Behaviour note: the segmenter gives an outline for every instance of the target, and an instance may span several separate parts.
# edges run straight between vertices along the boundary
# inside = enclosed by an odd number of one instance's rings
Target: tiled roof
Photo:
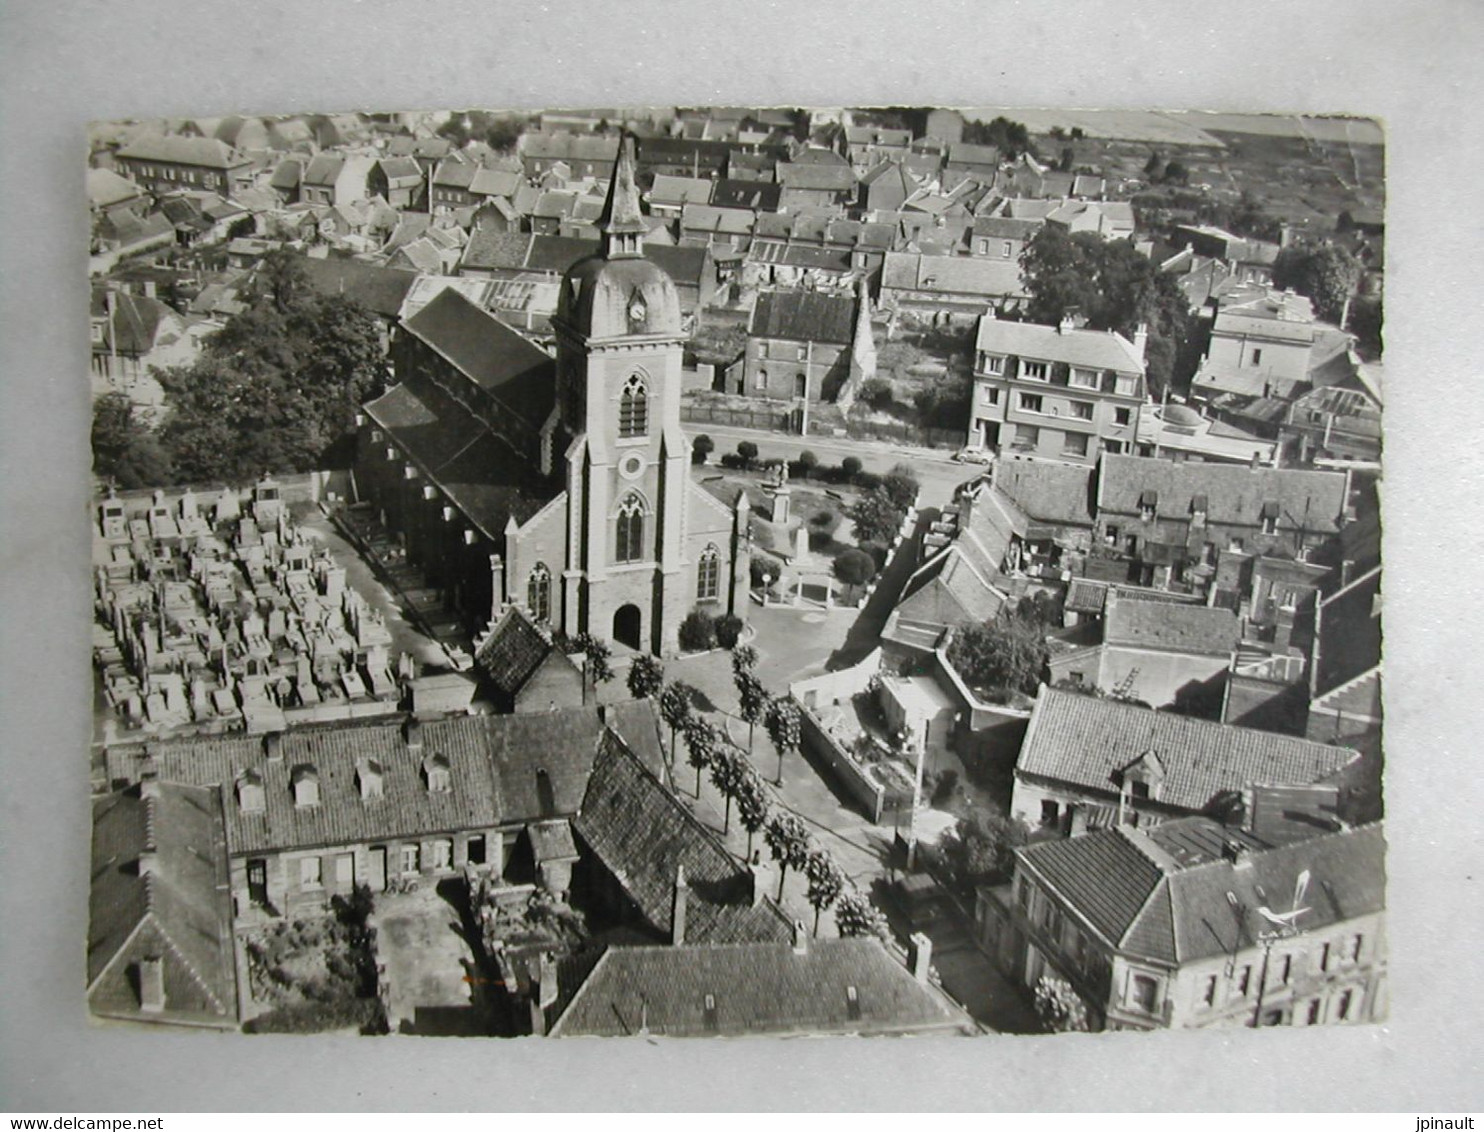
[[[411,156],[400,157],[391,156],[382,158],[378,162],[381,172],[390,184],[403,185],[410,183],[421,183],[423,176],[423,170]]]
[[[346,161],[343,155],[329,153],[322,153],[312,158],[302,175],[301,183],[305,185],[332,186],[346,165]]]
[[[575,263],[599,253],[600,246],[597,240],[561,236],[494,233],[482,230],[474,233],[465,251],[462,265],[466,268],[497,270],[521,269],[563,276]],[[644,255],[664,270],[680,286],[698,287],[706,274],[707,252],[706,248],[674,247],[646,244]]]
[[[1287,913],[1301,872],[1311,873],[1298,923],[1304,931],[1317,931],[1385,909],[1384,830],[1380,823],[1325,834],[1269,849],[1238,831],[1225,829],[1211,819],[1194,817],[1144,830],[1124,826],[1063,841],[1048,841],[1017,851],[1019,866],[1044,883],[1113,947],[1159,962],[1181,964],[1233,953],[1257,945],[1257,933],[1269,925],[1258,908]],[[1203,852],[1184,853],[1194,836],[1211,843],[1234,841],[1244,846],[1241,864]]]
[[[969,295],[990,298],[1024,294],[1024,285],[1019,265],[1016,261],[1004,261],[953,255],[931,255],[908,252],[887,252],[883,267],[882,288]],[[923,231],[923,239],[929,238],[934,231],[930,228]]]
[[[1345,501],[1345,477],[1344,473],[1193,462],[1174,462],[1150,457],[1104,454],[1098,472],[1097,507],[1100,513],[1137,514],[1146,492],[1155,493],[1158,517],[1185,520],[1191,515],[1193,497],[1206,496],[1208,523],[1256,526],[1261,523],[1264,504],[1278,504],[1278,529],[1336,532]]]
[[[682,868],[689,888],[685,939],[693,943],[759,942],[791,938],[791,922],[766,896],[754,903],[754,879],[747,867],[737,860],[623,743],[606,736],[595,760],[575,829],[587,846],[622,885],[650,927],[664,937],[671,935],[676,871]]]
[[[1243,728],[1041,687],[1015,772],[1113,795],[1118,793],[1123,770],[1152,751],[1165,772],[1156,798],[1161,804],[1198,811],[1219,793],[1253,784],[1310,784],[1334,773],[1357,757],[1354,751],[1279,734]]]
[[[837,295],[815,291],[767,291],[758,296],[749,327],[749,335],[760,338],[849,345],[853,339],[856,308],[856,299],[850,295]]]
[[[139,1010],[138,994],[128,983],[125,971],[110,967],[137,933],[147,932],[166,954],[162,957],[185,968],[196,992],[212,1003],[211,1014],[235,1019],[237,1003],[230,902],[227,893],[227,856],[219,797],[214,789],[158,781],[155,796],[144,796],[137,785],[93,801],[92,858],[87,964],[90,1003],[98,1010],[132,1012]],[[138,859],[146,851],[155,854],[154,872],[141,872]],[[171,978],[167,973],[167,1010]]]
[[[518,144],[518,152],[523,159],[533,159],[596,162],[611,162],[616,160],[619,142],[617,137],[561,133],[528,132],[522,135]]]
[[[508,695],[515,695],[549,656],[560,651],[546,634],[519,608],[511,606],[492,628],[476,651],[476,661],[496,688]]]
[[[458,370],[532,427],[539,430],[550,413],[555,399],[554,362],[549,356],[454,289],[444,290],[404,324],[405,329],[454,365]]]
[[[1380,665],[1382,644],[1380,607],[1381,569],[1377,567],[1324,600],[1319,611],[1319,634],[1316,643],[1314,695],[1321,696]]]
[[[225,143],[214,138],[171,135],[167,136],[142,136],[119,150],[117,154],[118,158],[224,169],[234,168],[247,164],[249,160]]]
[[[322,295],[343,295],[358,302],[367,309],[384,318],[396,318],[417,276],[405,272],[346,258],[327,258],[301,257],[299,261],[311,286]]]
[[[1241,635],[1238,619],[1231,610],[1204,606],[1117,599],[1108,603],[1105,613],[1104,641],[1107,645],[1218,656],[1228,656],[1236,647]]]
[[[105,347],[110,345],[120,353],[131,356],[140,356],[153,350],[161,321],[172,313],[169,307],[157,300],[123,291],[112,291],[113,312],[111,319],[107,319],[108,303],[108,290],[101,286],[95,286],[92,291],[92,311],[94,316],[105,316]]]
[[[752,212],[744,209],[696,204],[683,205],[681,220],[681,230],[686,233],[713,233],[727,235],[750,235],[755,227],[756,215]]]
[[[848,164],[829,165],[810,162],[791,161],[777,164],[777,181],[784,190],[800,190],[830,192],[848,192],[854,188],[856,181],[855,174]]]
[[[87,172],[86,189],[90,205],[102,208],[139,197],[142,193],[141,188],[131,180],[110,169],[90,168]]]
[[[1034,237],[1040,230],[1041,224],[1034,220],[1015,219],[1008,217],[979,217],[974,220],[973,232],[976,237],[1028,240]]]
[[[1053,525],[1090,526],[1094,523],[1091,502],[1093,472],[1091,468],[1053,461],[1011,458],[998,461],[993,470],[993,484],[1032,520]]]
[[[498,170],[479,167],[467,187],[470,192],[479,195],[506,198],[512,198],[524,182],[520,174],[509,170]]]
[[[980,321],[975,349],[995,354],[1009,355],[1099,369],[1109,369],[1122,373],[1144,373],[1144,363],[1134,345],[1117,332],[1082,329],[1062,330],[1058,327],[1031,323],[1017,323],[985,316]]]
[[[655,176],[647,197],[652,202],[675,204],[694,203],[709,203],[713,184],[709,179],[682,177],[660,174]]]
[[[949,144],[947,158],[949,164],[964,164],[978,166],[995,166],[999,164],[1000,152],[996,147],[959,142]]]
[[[510,446],[433,383],[419,379],[411,379],[364,406],[369,416],[386,430],[462,512],[490,541],[501,544],[508,519],[523,523],[552,497],[551,485],[537,478],[534,464],[513,458]]]
[[[748,943],[694,947],[647,946],[607,948],[550,1031],[552,1036],[622,1036],[640,1032],[671,1037],[715,1035],[746,1036],[822,1033],[893,1033],[956,1028],[965,1024],[873,938],[810,939],[806,948],[798,952],[788,943]]]
[[[710,202],[715,206],[770,212],[777,208],[781,194],[781,186],[773,183],[745,180],[722,179],[715,182]]]

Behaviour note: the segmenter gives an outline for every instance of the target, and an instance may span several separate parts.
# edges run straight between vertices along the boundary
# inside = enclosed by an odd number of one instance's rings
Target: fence
[[[809,708],[800,705],[802,751],[828,769],[847,795],[862,806],[865,814],[874,823],[880,823],[886,804],[886,791],[869,776],[828,732]]]
[[[966,442],[966,433],[961,430],[925,427],[902,422],[881,422],[847,418],[844,428],[844,434],[853,439],[881,440],[915,446],[935,448],[962,448]],[[810,430],[838,434],[838,429]]]
[[[795,410],[769,407],[735,407],[699,404],[688,400],[682,403],[681,412],[682,419],[690,423],[719,425],[727,427],[756,429],[798,434],[797,414]]]

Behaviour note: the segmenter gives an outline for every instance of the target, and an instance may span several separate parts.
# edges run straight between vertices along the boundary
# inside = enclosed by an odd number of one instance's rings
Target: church
[[[684,334],[679,300],[673,280],[644,253],[644,222],[635,178],[632,138],[624,137],[601,219],[599,252],[573,265],[563,279],[554,326],[557,344],[555,360],[450,288],[402,323],[391,356],[395,385],[365,407],[359,421],[355,477],[357,498],[371,502],[431,583],[477,629],[514,604],[557,633],[593,635],[636,650],[664,655],[678,652],[678,627],[692,610],[746,617],[748,578],[748,504],[742,491],[730,508],[693,481],[689,442],[679,426]]]

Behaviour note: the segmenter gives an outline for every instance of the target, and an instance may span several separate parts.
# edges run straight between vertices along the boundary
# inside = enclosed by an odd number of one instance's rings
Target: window
[[[1021,449],[1035,449],[1039,441],[1039,430],[1036,426],[1016,425],[1016,431],[1014,437],[1014,447]]]
[[[1058,802],[1044,798],[1041,803],[1041,821],[1043,825],[1050,826],[1057,825],[1059,818],[1059,807]]]
[[[637,495],[631,494],[624,499],[617,518],[615,552],[616,562],[623,563],[642,561],[644,553],[644,512],[643,503]]]
[[[237,784],[239,808],[245,813],[262,813],[265,808],[265,796],[261,778],[257,772],[248,770],[243,773]]]
[[[1307,1004],[1306,1017],[1306,1025],[1313,1025],[1318,1024],[1320,1016],[1320,1008],[1321,1004],[1319,999],[1313,999]]]
[[[1151,796],[1151,790],[1148,782],[1140,780],[1135,780],[1130,783],[1132,797],[1139,800],[1148,800]]]
[[[451,770],[449,761],[446,756],[439,754],[434,754],[424,761],[424,771],[428,790],[433,793],[451,793]]]
[[[1084,389],[1096,389],[1098,385],[1098,376],[1096,371],[1072,367],[1070,371],[1069,383],[1072,387]]]
[[[767,370],[759,370],[755,380],[755,388],[761,390],[766,390],[769,386]]]
[[[1023,411],[1028,412],[1039,413],[1043,412],[1043,399],[1041,395],[1034,395],[1022,393],[1019,396],[1019,408]]]
[[[1147,1013],[1154,1013],[1157,1005],[1158,989],[1158,984],[1155,979],[1146,975],[1135,974],[1131,977],[1129,999],[1134,1007]]]
[[[1351,1012],[1354,1000],[1354,991],[1346,988],[1339,997],[1336,1015],[1339,1020],[1350,1020]]]
[[[989,240],[985,239],[981,239],[978,243],[979,254],[984,255],[989,255]]]
[[[1041,361],[1024,361],[1021,367],[1021,376],[1028,380],[1047,381],[1048,364]]]
[[[701,601],[716,600],[719,596],[719,550],[713,543],[704,550],[698,563],[697,599]]]
[[[1030,885],[1022,879],[1017,886],[1017,903],[1020,909],[1024,912],[1029,912],[1031,900],[1031,892]]]
[[[982,389],[982,400],[985,405],[990,406],[996,406],[999,402],[999,389],[987,386]]]
[[[1207,978],[1205,982],[1201,1000],[1204,1006],[1210,1007],[1215,1004],[1218,982],[1217,976],[1213,975]]]
[[[1117,375],[1115,381],[1115,393],[1123,396],[1136,396],[1139,378],[1135,375]]]
[[[1252,967],[1248,965],[1241,968],[1232,984],[1233,995],[1237,997],[1245,997],[1249,994],[1251,981]]]
[[[621,393],[619,419],[619,434],[621,438],[637,437],[647,435],[648,430],[647,407],[647,390],[642,379],[636,374],[628,379]]]
[[[807,356],[807,346],[800,344],[795,347],[794,360],[801,361],[805,360]]]
[[[1088,435],[1079,433],[1068,433],[1064,435],[1062,451],[1063,455],[1075,457],[1086,457],[1088,450]]]
[[[1285,986],[1290,982],[1293,963],[1293,955],[1283,955],[1280,966],[1280,983]]]
[[[1321,971],[1328,972],[1331,964],[1332,950],[1332,945],[1327,942],[1322,946],[1320,954],[1319,966]]]
[[[1354,962],[1359,962],[1362,950],[1363,937],[1358,934],[1351,939],[1348,957],[1349,961]]]
[[[1262,352],[1261,348],[1254,348],[1252,352],[1252,364],[1255,366],[1260,364],[1261,360]]]
[[[352,887],[354,874],[354,856],[350,854],[340,854],[335,857],[335,884],[342,889]]]
[[[319,805],[318,777],[317,773],[312,766],[303,765],[295,767],[291,775],[291,782],[296,806],[301,808]]]
[[[318,856],[301,858],[300,863],[300,882],[301,888],[320,888],[322,884],[322,861]]]
[[[1276,515],[1264,515],[1262,518],[1262,533],[1265,535],[1275,535],[1277,532],[1277,519]]]
[[[452,841],[445,839],[439,839],[432,842],[433,854],[433,869],[443,871],[449,870],[453,868],[452,848]]]
[[[1127,408],[1115,408],[1114,413],[1114,421],[1116,425],[1126,426],[1131,423],[1132,411]]]
[[[420,872],[421,857],[420,845],[416,843],[406,843],[401,846],[401,871],[405,874]]]
[[[1072,418],[1085,421],[1092,421],[1094,416],[1094,403],[1079,401],[1070,401],[1069,405]]]
[[[549,568],[543,563],[538,562],[532,570],[528,582],[528,608],[533,618],[538,621],[546,621],[550,619],[551,603],[551,576]]]
[[[1005,360],[1003,356],[998,356],[986,354],[982,356],[982,368],[985,372],[993,374],[1002,374],[1004,371],[1004,364]]]
[[[1003,241],[1001,252],[1003,258],[1011,258],[1013,250],[1013,246],[1011,241]]]

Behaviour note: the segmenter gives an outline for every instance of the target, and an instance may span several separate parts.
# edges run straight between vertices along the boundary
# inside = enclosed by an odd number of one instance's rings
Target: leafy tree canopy
[[[1030,695],[1035,693],[1047,659],[1044,629],[1040,624],[1014,617],[1003,617],[993,623],[962,625],[955,633],[948,650],[948,659],[967,683],[974,687],[996,692],[1015,691]]]
[[[1280,252],[1273,268],[1274,285],[1279,288],[1290,288],[1312,299],[1317,317],[1337,324],[1344,315],[1345,302],[1356,293],[1361,274],[1361,264],[1347,248],[1333,244],[1325,244],[1316,247],[1292,246]]]
[[[1026,153],[1034,155],[1036,151],[1025,125],[1000,116],[987,123],[979,122],[965,122],[962,138],[965,143],[996,146],[1007,160],[1014,160]]]

